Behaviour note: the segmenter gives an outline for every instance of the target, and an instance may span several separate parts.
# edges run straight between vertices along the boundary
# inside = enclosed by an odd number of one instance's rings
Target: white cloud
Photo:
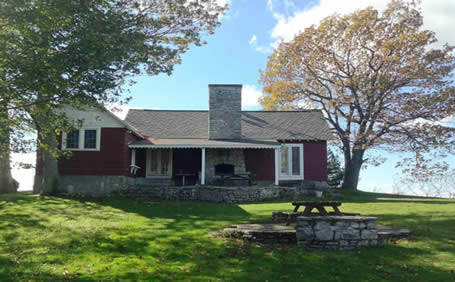
[[[223,14],[219,17],[219,20],[230,19],[233,17],[230,7],[231,7],[231,0],[215,0],[216,4],[220,5],[218,6],[223,6],[228,5],[228,10]]]
[[[271,0],[267,0],[267,8],[271,11],[273,11],[273,1]]]
[[[248,45],[252,45],[256,44],[257,38],[255,34],[253,34],[251,38],[248,43],[250,44]]]
[[[431,121],[426,119],[420,118],[410,121],[405,123],[405,126],[413,127],[417,124],[424,124],[437,125],[442,126],[455,128],[455,115],[452,115],[437,121]]]
[[[218,0],[214,1],[219,5],[222,6],[226,5],[226,4],[230,6],[231,2],[231,0]]]
[[[440,124],[444,126],[451,127],[455,127],[455,115],[450,115],[452,116],[449,116],[439,121]]]
[[[251,47],[257,51],[264,54],[268,54],[272,52],[273,50],[274,49],[270,46],[259,46],[257,42],[257,38],[255,34],[253,34],[251,38],[248,42],[248,43],[250,46]]]
[[[277,47],[277,43],[282,40],[289,41],[293,39],[295,35],[314,24],[318,24],[320,20],[335,13],[344,14],[352,12],[356,10],[371,6],[381,11],[386,7],[388,0],[322,0],[317,4],[305,9],[296,9],[288,16],[290,9],[286,7],[292,7],[291,1],[286,1],[288,4],[279,13],[272,0],[268,0],[267,5],[268,9],[272,12],[273,16],[277,21],[271,32],[272,45]],[[455,1],[451,0],[428,0],[422,2],[421,6],[424,19],[424,24],[423,28],[435,31],[436,36],[439,40],[436,48],[447,42],[455,46],[455,38],[453,35],[453,28],[455,25]]]
[[[262,92],[260,91],[256,85],[244,85],[242,89],[242,106],[257,106],[259,105],[258,98],[262,96]]]

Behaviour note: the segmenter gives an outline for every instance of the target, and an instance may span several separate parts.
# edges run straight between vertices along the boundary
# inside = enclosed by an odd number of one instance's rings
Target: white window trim
[[[77,148],[68,148],[66,147],[67,137],[67,133],[63,131],[62,138],[62,150],[67,151],[100,151],[101,132],[101,128],[89,127],[85,128],[76,129],[79,131],[79,147]],[[85,130],[96,130],[96,148],[84,148],[85,134]]]
[[[146,178],[166,179],[171,178],[172,178],[173,158],[173,149],[167,149],[170,150],[169,157],[169,163],[168,174],[166,175],[152,175],[150,169],[151,171],[151,150],[161,150],[159,149],[148,149],[146,155]]]
[[[303,180],[304,178],[304,161],[303,156],[304,158],[303,151],[303,144],[287,143],[289,144],[283,144],[280,146],[285,147],[283,146],[288,147],[288,167],[289,171],[292,171],[292,156],[291,158],[292,151],[292,147],[299,147],[300,149],[300,174],[298,175],[282,175],[281,168],[281,151],[280,149],[279,158],[279,166],[280,164],[279,171],[279,179],[282,180]]]

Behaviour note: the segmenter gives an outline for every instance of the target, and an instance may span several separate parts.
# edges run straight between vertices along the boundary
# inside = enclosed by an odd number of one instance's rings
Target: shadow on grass
[[[260,277],[259,272],[264,274],[261,279],[286,279],[290,277],[299,278],[305,277],[315,280],[333,279],[337,277],[343,280],[350,277],[348,270],[353,271],[358,279],[371,279],[371,273],[375,273],[375,278],[400,280],[404,279],[408,280],[412,279],[421,280],[416,276],[437,278],[447,278],[448,272],[433,266],[406,266],[412,274],[404,271],[403,263],[416,257],[429,255],[433,250],[455,252],[453,246],[449,248],[435,243],[432,251],[414,248],[406,248],[392,244],[359,252],[338,253],[328,252],[318,252],[300,249],[295,246],[287,247],[261,245],[258,249],[255,243],[236,244],[231,241],[227,241],[220,245],[209,245],[209,252],[219,254],[214,258],[210,256],[203,260],[199,260],[197,264],[208,265],[215,272],[229,266],[222,263],[216,267],[211,264],[213,259],[222,261],[229,257],[242,256],[233,267],[239,272],[229,277],[241,280],[249,280],[253,277]],[[190,225],[198,229],[200,224],[179,222],[196,219],[206,221],[229,221],[233,223],[247,222],[251,215],[236,205],[226,205],[202,203],[171,203],[170,207],[165,203],[148,209],[141,205],[124,207],[120,202],[107,202],[106,204],[153,219],[160,218],[176,219],[165,227],[173,232],[180,232],[181,228]],[[436,229],[449,225],[455,226],[455,219],[437,223]],[[403,220],[407,216],[399,215],[389,215],[386,220],[393,221]],[[425,217],[412,214],[411,218],[420,223],[427,224]],[[122,278],[133,279],[139,279],[144,276],[130,273]],[[174,272],[164,272],[170,277],[175,276]],[[176,213],[177,206],[183,209]],[[426,239],[434,239],[430,234]],[[308,259],[314,255],[315,259]],[[322,272],[315,272],[318,268]],[[313,273],[309,278],[308,273]]]
[[[237,205],[215,204],[196,202],[162,202],[146,205],[123,199],[91,200],[74,200],[51,197],[19,196],[17,200],[12,197],[8,203],[0,195],[0,216],[9,229],[1,232],[1,236],[8,235],[8,240],[0,244],[0,281],[33,279],[42,280],[65,280],[72,279],[95,280],[117,279],[124,280],[236,280],[240,281],[255,280],[364,280],[409,280],[422,281],[451,279],[448,272],[431,264],[415,263],[405,263],[420,257],[432,258],[434,249],[412,248],[393,244],[356,252],[340,253],[304,250],[294,246],[267,246],[209,237],[207,232],[218,230],[229,224],[247,222],[256,217]],[[438,231],[446,225],[455,225],[452,219],[444,218],[440,223],[416,214],[402,215],[379,215],[387,222],[404,222],[412,226],[421,224]],[[445,232],[436,239],[422,229],[418,237],[427,240],[436,249],[442,247],[443,241],[448,239]],[[21,224],[13,225],[16,218],[8,217],[20,211]],[[27,221],[24,214],[40,214],[39,218]],[[454,252],[452,244],[447,251]],[[27,235],[34,237],[28,241]]]

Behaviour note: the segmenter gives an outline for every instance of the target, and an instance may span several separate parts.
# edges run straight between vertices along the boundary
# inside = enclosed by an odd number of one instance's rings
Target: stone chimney
[[[237,139],[241,138],[241,95],[242,85],[232,84],[225,85],[213,84],[209,84],[209,139]]]

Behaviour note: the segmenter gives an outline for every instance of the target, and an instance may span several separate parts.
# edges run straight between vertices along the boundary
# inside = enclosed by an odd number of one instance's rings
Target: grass
[[[0,195],[0,281],[23,280],[163,280],[261,280],[350,281],[354,280],[367,281],[395,280],[406,281],[455,281],[455,201],[436,199],[408,198],[368,193],[352,193],[342,196],[342,211],[356,212],[379,217],[379,223],[410,228],[415,234],[412,239],[354,252],[335,252],[304,250],[294,246],[268,246],[208,236],[209,232],[219,230],[232,223],[262,222],[269,221],[272,211],[293,209],[289,202],[278,202],[234,205],[191,202],[160,202],[149,204],[139,204],[128,200],[112,198],[101,201],[67,199],[55,197],[42,197],[25,193]]]

